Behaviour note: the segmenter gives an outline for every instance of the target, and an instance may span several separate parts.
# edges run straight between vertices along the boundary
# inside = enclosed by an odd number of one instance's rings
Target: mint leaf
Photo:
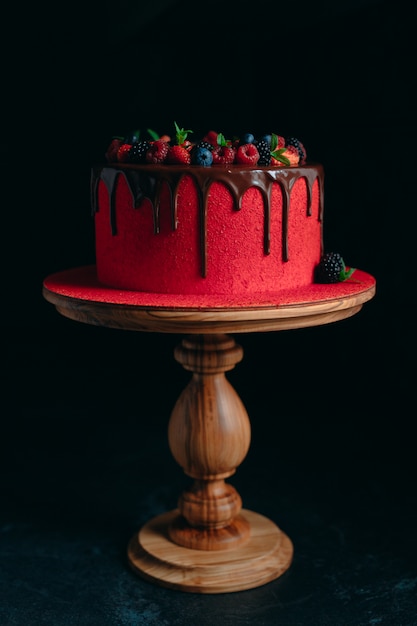
[[[290,162],[288,158],[284,156],[283,157],[283,152],[285,152],[285,148],[282,148],[271,153],[271,156],[277,160],[285,165],[289,166]]]
[[[356,268],[351,268],[348,270],[344,269],[343,268],[339,274],[339,280],[342,282],[346,280],[351,277],[354,272],[355,272]]]
[[[151,138],[155,141],[157,141],[159,139],[159,135],[154,131],[153,130],[148,128],[147,131]]]

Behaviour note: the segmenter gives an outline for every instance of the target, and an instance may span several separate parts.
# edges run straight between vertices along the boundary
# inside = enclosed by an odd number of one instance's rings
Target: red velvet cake
[[[307,162],[304,146],[297,139],[285,140],[280,135],[270,135],[268,139],[226,141],[221,134],[209,133],[199,142],[186,141],[187,132],[177,127],[177,142],[172,142],[168,137],[145,140],[112,140],[106,155],[108,163],[92,168],[92,203],[95,225],[97,279],[105,286],[126,290],[163,294],[246,296],[267,296],[272,298],[285,290],[303,288],[313,283],[315,270],[323,254],[323,190],[324,174],[322,165]]]

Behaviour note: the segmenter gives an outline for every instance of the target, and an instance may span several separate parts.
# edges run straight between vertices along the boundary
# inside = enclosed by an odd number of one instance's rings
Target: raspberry
[[[118,160],[117,156],[119,148],[120,148],[124,141],[120,138],[113,138],[110,143],[105,153],[105,157],[108,162],[114,162]]]
[[[243,165],[257,165],[260,155],[254,143],[247,143],[239,146],[236,152],[235,163]]]
[[[161,140],[157,140],[152,142],[147,152],[145,158],[147,163],[156,164],[164,162],[167,156],[169,149],[169,144],[165,141]]]
[[[347,270],[343,259],[340,253],[334,252],[330,252],[323,255],[315,269],[315,282],[318,283],[328,284],[333,283],[342,282],[348,279],[352,275],[356,268],[351,268]]]
[[[120,147],[117,152],[117,160],[120,162],[129,162],[130,160],[130,156],[131,144],[129,144],[123,143]]]
[[[213,161],[213,165],[223,165],[232,164],[234,161],[236,152],[234,148],[230,146],[217,146],[212,148]]]

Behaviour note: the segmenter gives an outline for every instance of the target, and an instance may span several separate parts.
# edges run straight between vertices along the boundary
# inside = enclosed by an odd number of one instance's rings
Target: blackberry
[[[268,166],[271,162],[271,158],[270,145],[266,140],[260,140],[256,142],[256,146],[258,150],[260,156],[258,161],[258,165]]]
[[[323,255],[315,269],[315,282],[320,283],[327,284],[341,282],[349,278],[355,270],[353,267],[347,270],[343,259],[340,253],[334,252],[330,252]]]
[[[141,140],[143,141],[138,141],[132,144],[129,157],[131,162],[136,163],[144,163],[146,154],[151,144],[148,140]]]
[[[199,142],[195,144],[194,148],[204,148],[209,150],[212,151],[214,147],[210,142],[204,140],[200,140]]]
[[[287,146],[291,145],[291,146],[295,147],[298,152],[300,160],[300,163],[305,161],[307,154],[306,156],[306,151],[304,146],[300,140],[294,137],[291,137],[285,141]]]

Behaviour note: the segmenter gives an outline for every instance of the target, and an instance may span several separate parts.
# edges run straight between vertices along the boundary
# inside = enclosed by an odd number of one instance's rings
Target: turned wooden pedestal
[[[185,336],[175,350],[174,358],[190,373],[190,381],[177,400],[170,417],[168,430],[169,446],[174,458],[192,480],[192,486],[179,495],[178,508],[151,519],[131,539],[128,546],[128,561],[133,570],[143,577],[160,585],[184,591],[203,593],[222,593],[254,588],[278,578],[289,568],[293,555],[293,547],[290,539],[274,522],[259,514],[242,507],[241,497],[227,480],[244,460],[250,445],[251,431],[249,418],[241,400],[225,376],[243,357],[243,349],[230,334],[307,327],[333,322],[354,315],[375,294],[375,280],[362,272],[363,281],[352,287],[351,294],[329,298],[312,302],[299,302],[285,306],[239,307],[213,309],[154,307],[141,303],[142,295],[129,293],[124,301],[120,291],[105,289],[98,285],[90,268],[82,268],[53,275],[44,281],[43,295],[64,316],[85,323],[129,330],[180,333]]]
[[[247,454],[250,443],[250,422],[246,411],[237,393],[226,379],[225,372],[233,368],[243,355],[243,350],[232,337],[224,334],[186,336],[175,351],[175,357],[192,375],[191,380],[180,396],[171,414],[168,431],[170,449],[177,462],[194,481],[191,488],[180,495],[177,509],[152,520],[133,537],[128,548],[129,562],[138,573],[152,580],[184,590],[209,593],[240,590],[257,586],[276,578],[288,568],[292,560],[293,548],[290,539],[270,520],[251,511],[243,510],[241,497],[225,479],[233,475]]]

